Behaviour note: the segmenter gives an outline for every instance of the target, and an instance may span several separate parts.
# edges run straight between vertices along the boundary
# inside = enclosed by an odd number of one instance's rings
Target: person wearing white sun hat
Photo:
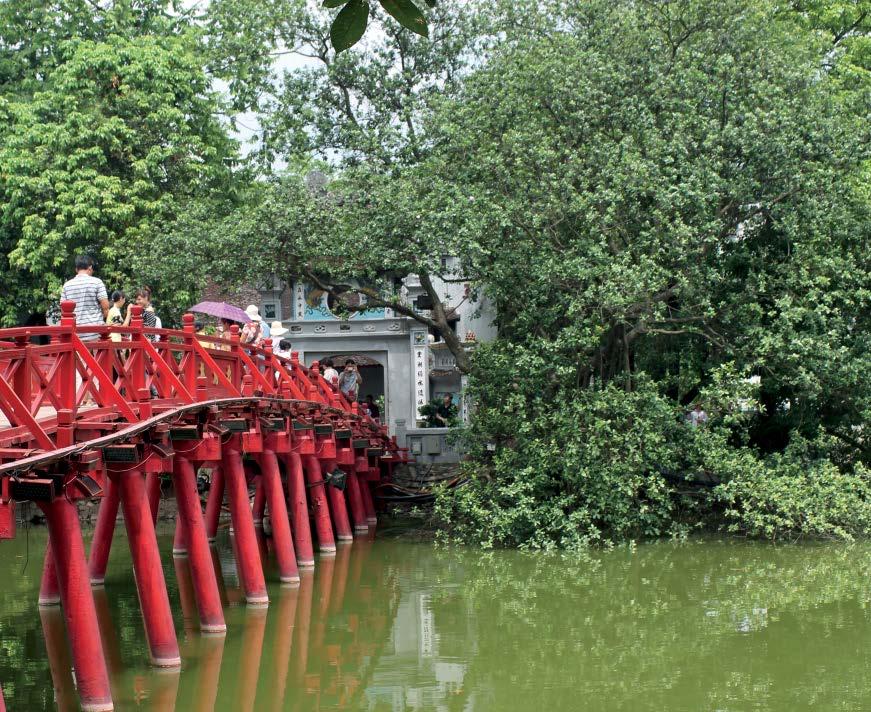
[[[268,338],[270,335],[268,327],[263,321],[257,306],[252,304],[246,307],[245,311],[250,321],[245,324],[241,332],[241,343],[256,346],[260,346],[264,338]]]
[[[277,339],[283,336],[289,332],[289,329],[285,328],[280,321],[276,321],[270,322],[269,329],[272,339]]]

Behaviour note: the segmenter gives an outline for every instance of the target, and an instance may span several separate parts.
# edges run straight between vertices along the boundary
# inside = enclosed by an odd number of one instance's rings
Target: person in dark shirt
[[[452,400],[452,396],[449,394],[445,394],[442,403],[437,407],[436,411],[435,418],[438,423],[439,427],[449,427],[450,421],[455,417],[457,412]]]
[[[378,406],[374,401],[374,396],[370,394],[366,396],[366,404],[368,408],[371,417],[376,420],[380,418],[380,410]]]

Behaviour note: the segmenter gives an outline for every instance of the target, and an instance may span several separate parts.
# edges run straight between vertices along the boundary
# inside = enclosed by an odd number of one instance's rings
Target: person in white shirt
[[[334,367],[331,359],[325,359],[322,365],[323,369],[322,374],[325,380],[333,386],[338,387],[339,374]]]
[[[75,301],[75,313],[77,326],[97,325],[104,325],[109,311],[110,305],[106,288],[102,280],[93,276],[95,267],[93,258],[86,255],[78,255],[75,260],[76,275],[64,284],[61,291],[61,301]],[[83,341],[96,340],[100,336],[95,333],[83,333],[78,336]]]
[[[689,414],[688,419],[691,427],[696,427],[708,421],[708,415],[703,409],[701,403],[695,403],[693,410]]]

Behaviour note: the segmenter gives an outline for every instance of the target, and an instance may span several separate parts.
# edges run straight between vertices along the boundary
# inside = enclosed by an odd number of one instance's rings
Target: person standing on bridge
[[[135,304],[142,307],[142,320],[144,328],[162,328],[162,324],[151,302],[151,291],[150,287],[142,287],[135,292]],[[125,326],[129,325],[132,315],[130,309],[132,305],[128,305],[125,321]],[[145,338],[152,342],[158,341],[158,336],[154,334],[146,334]]]
[[[110,306],[105,285],[99,278],[94,277],[95,262],[92,257],[85,255],[78,255],[75,260],[76,275],[64,284],[61,291],[61,301],[75,301],[75,314],[77,326],[103,325],[108,314]],[[98,333],[83,333],[78,336],[83,342],[99,339]]]
[[[112,305],[108,311],[106,318],[106,325],[111,326],[123,326],[125,321],[122,310],[126,301],[126,297],[123,291],[119,290],[115,290],[112,294]],[[117,342],[122,341],[122,334],[113,331],[110,335],[110,340]]]
[[[322,364],[323,369],[322,374],[323,377],[331,386],[336,387],[338,386],[339,375],[334,367],[331,359],[325,359]]]
[[[357,400],[357,393],[363,381],[358,369],[356,363],[352,358],[345,361],[345,367],[338,379],[338,385],[342,394],[352,402]]]

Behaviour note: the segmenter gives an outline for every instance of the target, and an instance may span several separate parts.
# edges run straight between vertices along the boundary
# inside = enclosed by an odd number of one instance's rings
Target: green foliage
[[[149,237],[195,196],[225,190],[231,179],[229,162],[235,158],[235,146],[214,114],[219,105],[193,47],[183,38],[142,37],[127,39],[113,35],[102,41],[71,41],[61,45],[59,64],[31,97],[1,105],[5,117],[0,159],[0,193],[5,197],[0,232],[5,264],[2,270],[12,276],[0,300],[0,312],[5,323],[14,323],[20,314],[47,308],[57,297],[61,282],[72,273],[72,259],[78,252],[89,251],[98,256],[102,275],[110,285],[129,286],[131,253],[149,249]]]
[[[871,482],[867,469],[860,463],[853,472],[843,472],[823,452],[813,452],[806,442],[797,437],[785,452],[772,455],[763,461],[754,458],[751,453],[732,454],[732,461],[718,464],[721,470],[732,470],[733,477],[717,488],[713,494],[715,503],[724,505],[729,531],[742,532],[774,540],[798,535],[827,536],[849,539],[856,535],[867,535],[871,528]]]
[[[470,485],[441,496],[436,513],[451,534],[493,546],[515,546],[541,548],[580,546],[632,538],[658,536],[671,532],[679,504],[660,472],[682,468],[684,444],[695,434],[681,421],[679,412],[647,382],[629,395],[612,384],[602,390],[585,390],[558,399],[532,396],[519,383],[513,367],[514,355],[490,352],[477,355],[489,363],[488,375],[477,379],[471,396],[481,398],[476,414],[475,431],[485,431],[494,439],[486,443],[475,438],[470,444],[475,458]],[[488,447],[494,448],[487,466]]]
[[[433,399],[428,403],[418,408],[418,413],[426,422],[426,427],[432,428],[445,427],[456,427],[459,423],[459,417],[455,406],[452,406],[448,415],[446,424],[437,419],[438,409],[442,403],[442,399]]]
[[[468,195],[456,230],[478,231],[477,245],[462,254],[498,305],[500,342],[477,353],[472,386],[477,408],[468,436],[471,484],[442,496],[437,512],[456,537],[492,545],[567,546],[676,532],[685,524],[718,524],[724,505],[732,529],[778,537],[787,531],[842,536],[869,528],[864,508],[869,412],[869,205],[866,178],[869,141],[867,113],[855,113],[860,91],[846,101],[840,75],[819,71],[832,47],[818,31],[804,31],[775,4],[731,2],[716,6],[689,1],[664,4],[614,3],[571,8],[541,37],[513,31],[486,67],[469,77],[458,97],[447,100],[435,123],[431,173]],[[726,481],[716,496],[688,498],[684,487],[662,479],[664,472],[689,476],[699,473]],[[789,447],[824,433],[828,441],[814,461],[795,459]],[[706,428],[687,429],[680,415],[698,398],[711,416]]]
[[[369,4],[360,0],[349,0],[336,17],[330,29],[330,36],[333,46],[337,53],[349,48],[357,42],[364,34],[368,20],[369,12]]]
[[[330,39],[337,54],[358,43],[365,32],[370,9],[369,3],[362,0],[323,0],[323,7],[330,9],[340,7],[342,8],[333,21],[330,30]],[[424,37],[428,37],[429,31],[426,19],[418,6],[411,0],[377,0],[381,7],[403,27]],[[435,0],[427,0],[427,5],[432,8],[436,5]]]
[[[426,151],[425,138],[419,134],[436,98],[456,88],[468,65],[480,60],[487,35],[487,16],[478,9],[479,3],[443,0],[433,12],[430,39],[408,33],[372,5],[372,15],[382,21],[381,33],[366,40],[363,47],[338,54],[330,52],[331,15],[310,8],[283,41],[298,52],[315,60],[302,67],[285,72],[269,98],[261,105],[264,170],[268,170],[276,157],[296,159],[312,155],[344,165],[366,165],[379,172],[389,166],[416,164]],[[351,13],[358,4],[349,3],[339,13]]]

